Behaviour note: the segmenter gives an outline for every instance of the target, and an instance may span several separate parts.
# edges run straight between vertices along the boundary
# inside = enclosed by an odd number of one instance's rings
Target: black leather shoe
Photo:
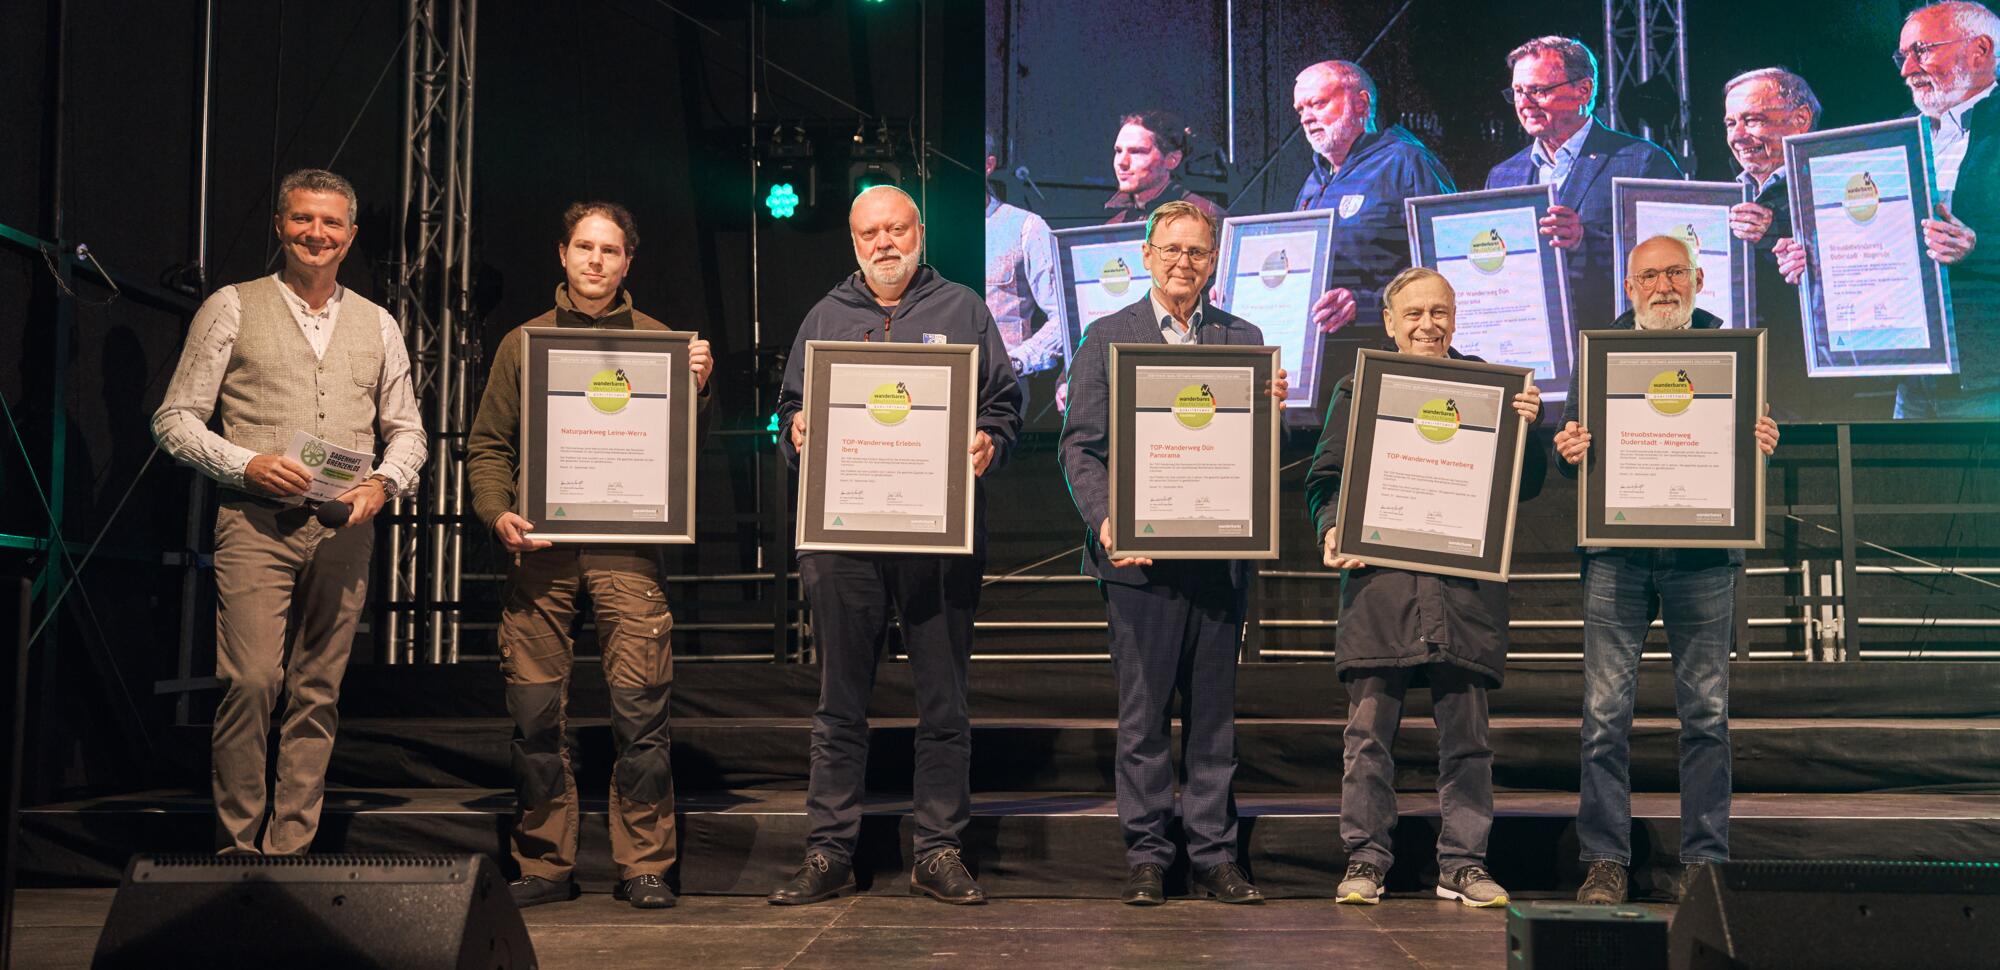
[[[1153,906],[1162,904],[1165,900],[1163,885],[1163,868],[1156,864],[1146,863],[1132,868],[1125,884],[1121,899],[1125,904],[1139,906]]]
[[[517,908],[522,909],[543,904],[568,901],[577,898],[579,891],[573,879],[567,876],[560,880],[554,880],[533,876],[526,876],[509,883],[509,891]]]
[[[834,861],[821,852],[810,852],[805,858],[801,866],[790,881],[780,886],[767,897],[769,903],[776,905],[797,905],[815,903],[834,898],[853,887],[851,868],[848,864]]]
[[[921,860],[912,869],[910,892],[914,895],[926,895],[943,902],[959,905],[974,905],[986,903],[987,898],[964,865],[958,849],[947,847]]]
[[[1247,878],[1240,868],[1234,863],[1225,863],[1195,872],[1193,881],[1196,887],[1221,902],[1236,904],[1262,904],[1265,896]]]
[[[658,875],[644,874],[620,882],[614,891],[614,898],[620,901],[627,901],[636,909],[661,909],[674,907],[677,897]]]

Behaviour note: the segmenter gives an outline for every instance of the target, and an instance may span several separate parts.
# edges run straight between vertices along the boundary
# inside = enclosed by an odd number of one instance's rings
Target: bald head
[[[893,186],[878,185],[859,193],[851,204],[849,222],[857,263],[870,287],[880,299],[889,302],[897,300],[908,285],[920,261],[923,235],[918,207],[907,193]]]
[[[1336,166],[1342,163],[1353,143],[1364,133],[1374,131],[1377,97],[1375,83],[1362,68],[1348,61],[1330,60],[1314,64],[1301,71],[1294,84],[1294,108],[1304,133],[1314,152],[1326,158],[1329,164]]]
[[[1697,262],[1697,249],[1688,240],[1675,235],[1662,234],[1649,237],[1636,245],[1629,256],[1624,288],[1634,313],[1635,326],[1642,330],[1664,330],[1683,329],[1690,325],[1695,307],[1695,297],[1702,287],[1702,274]]]

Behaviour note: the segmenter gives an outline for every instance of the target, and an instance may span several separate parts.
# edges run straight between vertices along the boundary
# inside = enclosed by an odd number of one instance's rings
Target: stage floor
[[[641,913],[600,893],[570,903],[539,907],[523,912],[543,970],[610,970],[622,967],[757,968],[1061,968],[1138,967],[1154,970],[1185,967],[1489,969],[1505,965],[1506,910],[1476,910],[1426,896],[1392,896],[1376,907],[1338,906],[1328,901],[1282,900],[1253,907],[1184,900],[1142,910],[1106,900],[1013,899],[978,907],[954,907],[908,897],[856,896],[807,907],[774,907],[752,897],[689,897],[672,910]],[[114,890],[23,890],[19,897],[14,966],[52,970],[87,967]]]

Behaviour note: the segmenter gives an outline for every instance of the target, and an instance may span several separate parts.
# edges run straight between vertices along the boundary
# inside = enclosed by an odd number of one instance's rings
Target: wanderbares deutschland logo
[[[1459,430],[1462,415],[1453,399],[1436,398],[1425,402],[1418,410],[1413,422],[1419,434],[1428,441],[1440,443],[1450,440]]]
[[[1672,416],[1684,413],[1691,405],[1694,391],[1691,380],[1685,369],[1661,372],[1653,377],[1646,391],[1646,401],[1654,411],[1662,415]]]
[[[1172,410],[1176,420],[1184,427],[1193,430],[1205,428],[1212,422],[1216,412],[1216,397],[1207,384],[1191,384],[1180,389],[1175,397]]]
[[[308,440],[302,447],[300,457],[301,463],[309,468],[317,468],[325,464],[329,454],[319,441]]]
[[[895,426],[906,420],[912,410],[913,398],[903,381],[880,384],[871,392],[866,405],[867,414],[877,423],[884,426]]]
[[[595,409],[604,414],[614,414],[623,410],[629,403],[632,393],[631,383],[622,369],[604,369],[592,376],[585,395]]]
[[[1505,264],[1507,253],[1507,245],[1496,229],[1487,229],[1475,235],[1470,242],[1467,255],[1473,266],[1482,273],[1491,274],[1499,272]]]
[[[1866,223],[1872,220],[1879,208],[1880,191],[1870,172],[1864,171],[1848,178],[1842,206],[1850,218],[1857,223]]]
[[[1260,280],[1266,287],[1275,289],[1283,283],[1290,271],[1288,252],[1284,249],[1279,247],[1266,256],[1260,268]]]
[[[1130,287],[1132,276],[1130,266],[1120,257],[1114,257],[1100,269],[1100,282],[1106,291],[1115,296],[1123,296]]]

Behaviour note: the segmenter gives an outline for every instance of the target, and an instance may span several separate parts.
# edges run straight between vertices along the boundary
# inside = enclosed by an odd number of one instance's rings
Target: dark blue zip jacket
[[[977,344],[981,349],[977,428],[990,436],[996,452],[985,474],[989,476],[1006,464],[1022,424],[1022,394],[994,320],[982,297],[968,288],[945,279],[927,265],[920,265],[897,307],[881,307],[857,270],[837,285],[808,312],[800,326],[790,354],[778,400],[779,446],[786,460],[796,469],[799,458],[789,433],[793,416],[803,405],[805,351],[808,340],[877,341],[925,343]]]

